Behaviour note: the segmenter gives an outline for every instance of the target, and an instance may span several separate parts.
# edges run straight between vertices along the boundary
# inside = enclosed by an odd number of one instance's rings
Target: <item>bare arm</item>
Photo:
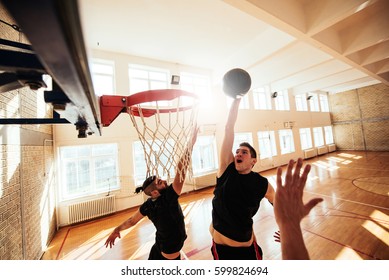
[[[234,159],[232,152],[233,143],[234,139],[234,129],[238,114],[238,111],[241,99],[237,98],[239,99],[234,99],[230,109],[226,125],[225,126],[225,132],[220,153],[220,159],[218,172],[216,177],[220,177],[224,172],[228,166]]]
[[[185,151],[177,165],[176,170],[176,174],[173,183],[173,188],[178,195],[180,195],[182,191],[182,189],[185,179],[188,166],[188,164],[191,160],[191,153],[193,149],[193,147],[197,139],[197,136],[199,128],[195,125],[191,141],[188,145]]]
[[[304,260],[309,259],[309,255],[305,245],[300,224],[302,219],[323,199],[319,198],[315,198],[304,204],[302,199],[303,195],[303,191],[311,165],[306,165],[301,176],[300,173],[303,161],[300,157],[299,158],[295,169],[292,174],[292,170],[295,162],[291,160],[288,165],[284,184],[283,186],[281,177],[282,173],[282,169],[278,167],[277,174],[277,190],[275,194],[274,210],[276,221],[280,229],[281,239],[282,259]]]
[[[117,237],[121,238],[120,233],[120,231],[127,229],[133,226],[139,222],[144,216],[141,214],[139,208],[130,218],[125,221],[120,225],[114,229],[114,230],[107,239],[105,243],[105,244],[106,247],[110,246],[111,249],[114,244],[115,240]]]
[[[268,184],[268,188],[266,193],[265,196],[271,204],[274,204],[275,192],[274,188],[273,187],[269,182]]]

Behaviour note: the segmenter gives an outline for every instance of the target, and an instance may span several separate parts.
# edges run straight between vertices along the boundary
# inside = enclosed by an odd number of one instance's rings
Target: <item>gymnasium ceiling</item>
[[[383,0],[211,0],[80,0],[81,14],[87,48],[91,48],[128,54],[176,63],[178,65],[189,65],[213,70],[212,71],[217,82],[228,69],[239,67],[247,70],[252,77],[253,87],[270,85],[272,92],[288,88],[295,94],[311,91],[323,91],[335,93],[379,83],[389,84],[389,1]]]

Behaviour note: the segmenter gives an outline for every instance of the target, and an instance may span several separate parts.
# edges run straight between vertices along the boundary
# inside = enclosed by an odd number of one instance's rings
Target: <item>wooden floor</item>
[[[325,200],[315,208],[310,215],[303,220],[302,224],[304,237],[312,260],[333,260],[344,259],[351,260],[368,259],[389,260],[389,152],[335,152],[307,160],[313,167],[309,176],[304,196],[304,201],[314,197],[321,197]],[[134,208],[119,213],[79,225],[61,228],[52,241],[42,259],[51,260],[126,260],[133,259],[142,260],[147,259],[150,248],[154,242],[155,228],[146,217],[134,227],[122,232],[122,237],[112,249],[105,248],[104,243],[113,228],[133,214]],[[213,259],[210,251],[211,239],[208,229],[211,219],[211,204],[213,187],[180,196],[180,202],[184,212],[188,237],[182,251],[182,259],[199,260]],[[280,244],[274,241],[273,234],[277,230],[272,207],[266,200],[262,200],[260,209],[254,218],[254,228],[257,239],[264,252],[264,259],[273,260],[281,259]],[[268,178],[271,184],[276,188],[275,179],[275,169],[260,173]]]

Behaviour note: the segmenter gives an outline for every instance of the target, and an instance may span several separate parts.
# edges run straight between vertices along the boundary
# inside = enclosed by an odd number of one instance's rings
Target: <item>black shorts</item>
[[[159,246],[155,243],[152,247],[150,251],[148,260],[170,260],[166,258],[162,255],[162,254],[160,249]],[[174,261],[175,260],[180,260],[181,258],[180,254]]]
[[[225,245],[217,244],[213,242],[211,250],[214,260],[262,260],[263,253],[261,248],[254,240],[253,243],[250,247],[233,247]]]

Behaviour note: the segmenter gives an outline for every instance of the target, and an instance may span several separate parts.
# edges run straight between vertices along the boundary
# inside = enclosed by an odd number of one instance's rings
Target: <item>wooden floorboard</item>
[[[314,197],[321,197],[325,200],[311,212],[302,222],[303,234],[311,258],[318,260],[336,260],[340,259],[355,260],[389,260],[389,152],[372,152],[338,151],[307,160],[312,166],[304,195],[306,201]],[[45,260],[143,260],[147,259],[149,251],[154,242],[155,228],[146,217],[134,227],[122,232],[122,237],[112,249],[105,248],[104,243],[111,231],[134,212],[134,208],[102,218],[76,225],[61,228],[54,237],[43,256]],[[213,188],[209,187],[201,190],[182,195],[180,201],[185,217],[188,238],[183,248],[182,258],[192,260],[212,260],[210,248],[212,242],[208,229],[211,219],[211,204]],[[277,228],[272,207],[267,201],[263,199],[260,209],[254,218],[254,229],[258,242],[264,252],[264,260],[281,260],[280,244],[274,241],[273,235]],[[260,173],[268,179],[275,188],[276,169]]]

